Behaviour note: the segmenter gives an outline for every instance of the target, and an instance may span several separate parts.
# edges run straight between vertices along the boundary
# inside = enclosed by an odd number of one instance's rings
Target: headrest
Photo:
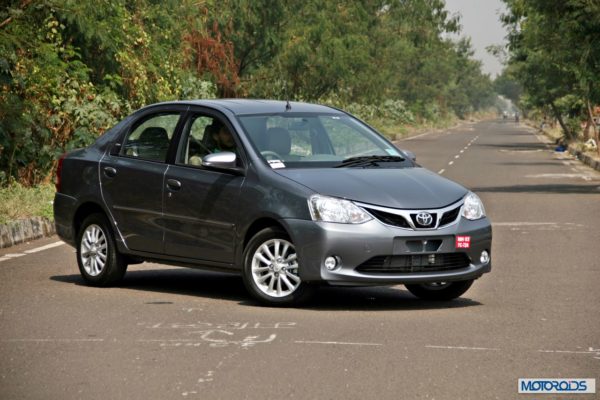
[[[280,155],[289,155],[291,148],[291,139],[289,131],[287,129],[278,127],[274,127],[268,129],[266,133],[267,139],[267,149],[275,152]]]
[[[169,140],[167,132],[164,128],[160,127],[148,127],[140,134],[139,141],[142,142],[157,144],[168,144]]]

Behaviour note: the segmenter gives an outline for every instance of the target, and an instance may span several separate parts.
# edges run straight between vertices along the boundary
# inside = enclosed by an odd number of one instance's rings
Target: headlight
[[[350,201],[342,199],[318,195],[313,195],[308,200],[308,204],[311,216],[313,221],[341,223],[348,224],[360,224],[368,221],[372,219],[370,215]]]
[[[465,197],[463,206],[462,211],[462,216],[470,220],[476,220],[485,217],[485,210],[482,202],[476,194],[469,192]]]

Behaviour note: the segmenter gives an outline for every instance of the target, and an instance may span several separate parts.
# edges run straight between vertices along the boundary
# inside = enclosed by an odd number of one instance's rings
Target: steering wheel
[[[265,151],[261,151],[261,154],[267,161],[272,160],[282,160],[282,157],[277,153],[273,151],[269,150],[263,150]]]

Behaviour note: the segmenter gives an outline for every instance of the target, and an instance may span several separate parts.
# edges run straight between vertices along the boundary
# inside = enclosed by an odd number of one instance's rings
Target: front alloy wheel
[[[252,258],[252,277],[254,282],[260,291],[269,296],[278,297],[283,297],[291,294],[299,288],[301,281],[298,275],[298,268],[297,257],[294,246],[288,241],[284,239],[272,239],[265,242],[259,247],[255,251]]]
[[[288,305],[295,304],[307,298],[312,290],[311,286],[306,283],[302,282],[298,272],[299,266],[295,247],[285,232],[275,228],[266,228],[255,235],[248,244],[244,252],[244,267],[243,276],[245,285],[250,293],[263,304],[270,305]]]

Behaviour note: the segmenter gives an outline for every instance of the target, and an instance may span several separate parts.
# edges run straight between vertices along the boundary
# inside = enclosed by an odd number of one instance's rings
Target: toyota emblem
[[[431,214],[427,212],[419,212],[416,217],[416,220],[419,225],[426,227],[426,226],[430,226],[433,221],[433,218]]]

